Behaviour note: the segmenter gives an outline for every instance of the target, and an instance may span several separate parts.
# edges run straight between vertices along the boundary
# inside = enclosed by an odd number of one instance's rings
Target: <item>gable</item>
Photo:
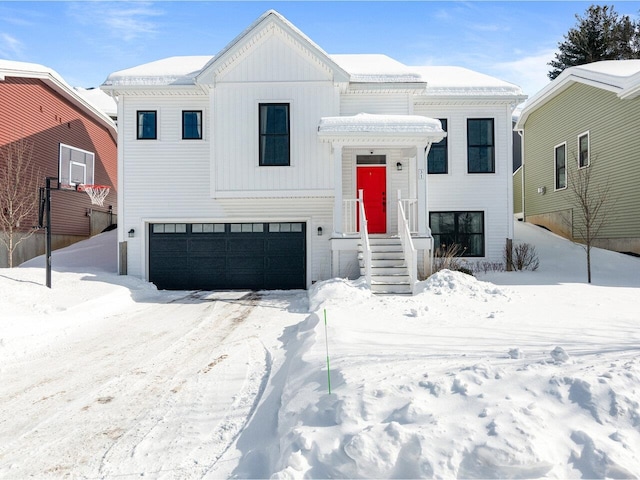
[[[283,35],[282,31],[272,30],[249,48],[235,61],[219,73],[216,82],[242,82],[246,81],[265,82],[300,81],[326,81],[332,79],[332,73],[326,64],[320,61],[307,50],[303,49],[300,44]]]
[[[346,83],[350,76],[305,35],[276,12],[269,11],[219,53],[203,69],[195,81],[200,84],[212,84],[222,82],[322,81],[333,80]]]

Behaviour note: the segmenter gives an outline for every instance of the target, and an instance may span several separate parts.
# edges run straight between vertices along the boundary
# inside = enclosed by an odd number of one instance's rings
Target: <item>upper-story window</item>
[[[557,190],[566,188],[567,184],[566,157],[566,143],[564,143],[559,145],[554,148],[555,176],[555,189]]]
[[[137,139],[157,139],[157,111],[137,111]]]
[[[182,111],[182,139],[202,139],[202,111]]]
[[[427,158],[428,168],[428,174],[444,174],[448,173],[448,146],[447,137],[445,136],[440,142],[432,144]],[[439,119],[443,130],[447,133],[447,119]]]
[[[585,132],[585,133],[578,136],[579,163],[580,168],[589,166],[590,162],[590,157],[589,132]]]
[[[259,166],[286,166],[290,165],[290,131],[289,104],[281,103],[265,103],[259,105]]]
[[[490,118],[481,118],[479,119],[467,119],[467,147],[468,173],[495,173],[495,147],[494,124],[494,119]]]

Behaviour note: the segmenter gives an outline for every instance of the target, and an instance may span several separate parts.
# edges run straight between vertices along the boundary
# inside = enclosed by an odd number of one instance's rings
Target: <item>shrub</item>
[[[460,259],[460,255],[465,251],[460,245],[452,244],[453,245],[443,246],[436,249],[434,253],[434,258],[432,268],[432,274],[445,269],[462,272],[470,275],[474,275],[472,271],[464,261]]]
[[[511,255],[509,256],[508,247],[505,248],[505,262],[506,264],[511,256],[511,262],[513,269],[522,271],[523,270],[528,270],[535,271],[539,266],[539,261],[535,247],[528,243],[518,243],[512,247]]]

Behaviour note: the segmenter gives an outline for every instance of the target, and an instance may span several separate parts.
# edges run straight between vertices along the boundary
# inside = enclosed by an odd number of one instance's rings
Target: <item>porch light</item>
[[[317,234],[318,236],[322,236],[323,234],[323,229],[322,227],[318,227],[317,230]]]
[[[402,171],[403,168],[402,163],[398,162],[397,163],[396,165],[397,171]]]
[[[128,236],[129,238],[133,238],[135,234],[135,231],[132,227],[128,232]]]

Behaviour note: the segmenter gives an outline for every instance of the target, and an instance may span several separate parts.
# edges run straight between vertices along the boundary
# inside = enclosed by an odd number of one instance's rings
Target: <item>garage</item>
[[[154,223],[149,225],[149,280],[160,289],[174,290],[261,289],[306,289],[306,224],[302,222],[271,222],[267,223]]]

